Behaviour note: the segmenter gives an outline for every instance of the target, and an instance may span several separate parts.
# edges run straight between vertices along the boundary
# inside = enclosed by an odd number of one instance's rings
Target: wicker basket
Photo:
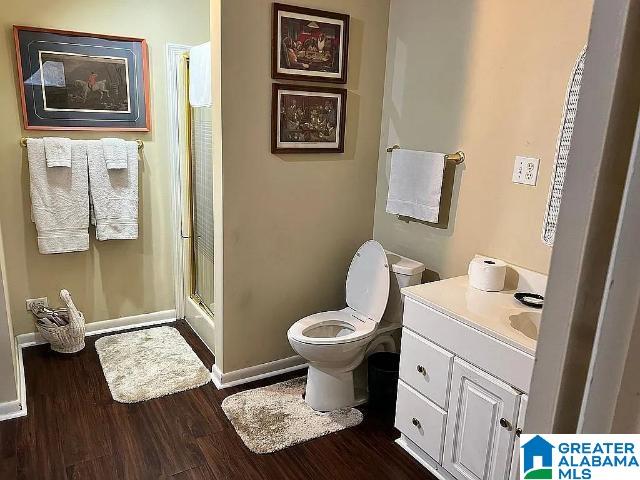
[[[62,353],[75,353],[81,350],[85,347],[85,320],[83,314],[77,310],[67,289],[60,292],[60,297],[67,306],[69,315],[69,324],[64,326],[56,327],[49,327],[37,324],[38,330],[42,335],[50,344],[52,350]]]

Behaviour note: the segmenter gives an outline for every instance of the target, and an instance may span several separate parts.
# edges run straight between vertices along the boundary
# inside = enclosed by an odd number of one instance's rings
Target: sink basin
[[[539,333],[541,314],[540,312],[531,312],[528,311],[515,314],[509,316],[511,327],[533,340],[537,341]]]

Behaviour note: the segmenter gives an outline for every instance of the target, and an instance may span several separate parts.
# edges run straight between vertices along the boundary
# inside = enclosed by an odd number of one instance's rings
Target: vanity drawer
[[[433,330],[434,324],[442,323],[444,315],[409,297],[405,297],[403,320],[403,326],[409,328],[413,331],[424,337],[433,338]]]
[[[400,378],[416,390],[430,399],[443,409],[447,409],[449,387],[454,355],[404,327],[403,331],[400,362]]]
[[[398,382],[395,427],[437,462],[442,463],[442,451],[446,420],[446,415],[444,411],[401,381]]]
[[[405,296],[403,320],[403,326],[408,328],[458,356],[470,363],[524,392],[528,392],[534,364],[534,357],[477,329],[472,327],[415,300]]]

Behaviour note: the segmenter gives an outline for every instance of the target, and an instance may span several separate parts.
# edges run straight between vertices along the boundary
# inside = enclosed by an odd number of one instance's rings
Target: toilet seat
[[[364,339],[373,334],[384,313],[389,296],[390,276],[386,253],[378,242],[371,240],[364,243],[358,250],[353,258],[348,271],[346,281],[346,293],[347,309],[317,313],[306,317],[294,323],[288,332],[289,338],[302,343],[316,345],[332,345],[349,343]]]
[[[355,316],[356,312],[349,308],[345,310],[322,312],[308,316],[294,323],[288,332],[289,337],[294,340],[302,343],[318,345],[330,345],[343,344],[361,340],[374,334],[378,323],[368,319],[362,320]]]
[[[380,322],[386,308],[390,287],[390,275],[387,256],[385,251],[379,243],[373,240],[369,240],[360,247],[353,258],[348,271],[346,281],[346,304],[360,315],[376,322]]]

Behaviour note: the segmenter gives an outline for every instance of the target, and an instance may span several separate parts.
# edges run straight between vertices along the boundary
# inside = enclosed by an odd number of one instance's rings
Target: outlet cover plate
[[[32,311],[32,309],[36,306],[41,305],[47,307],[48,305],[48,298],[46,297],[40,297],[42,298],[28,299],[26,301],[26,307],[27,311]]]
[[[515,159],[513,174],[512,179],[513,183],[535,186],[537,181],[539,166],[539,159],[530,157],[516,156]]]

